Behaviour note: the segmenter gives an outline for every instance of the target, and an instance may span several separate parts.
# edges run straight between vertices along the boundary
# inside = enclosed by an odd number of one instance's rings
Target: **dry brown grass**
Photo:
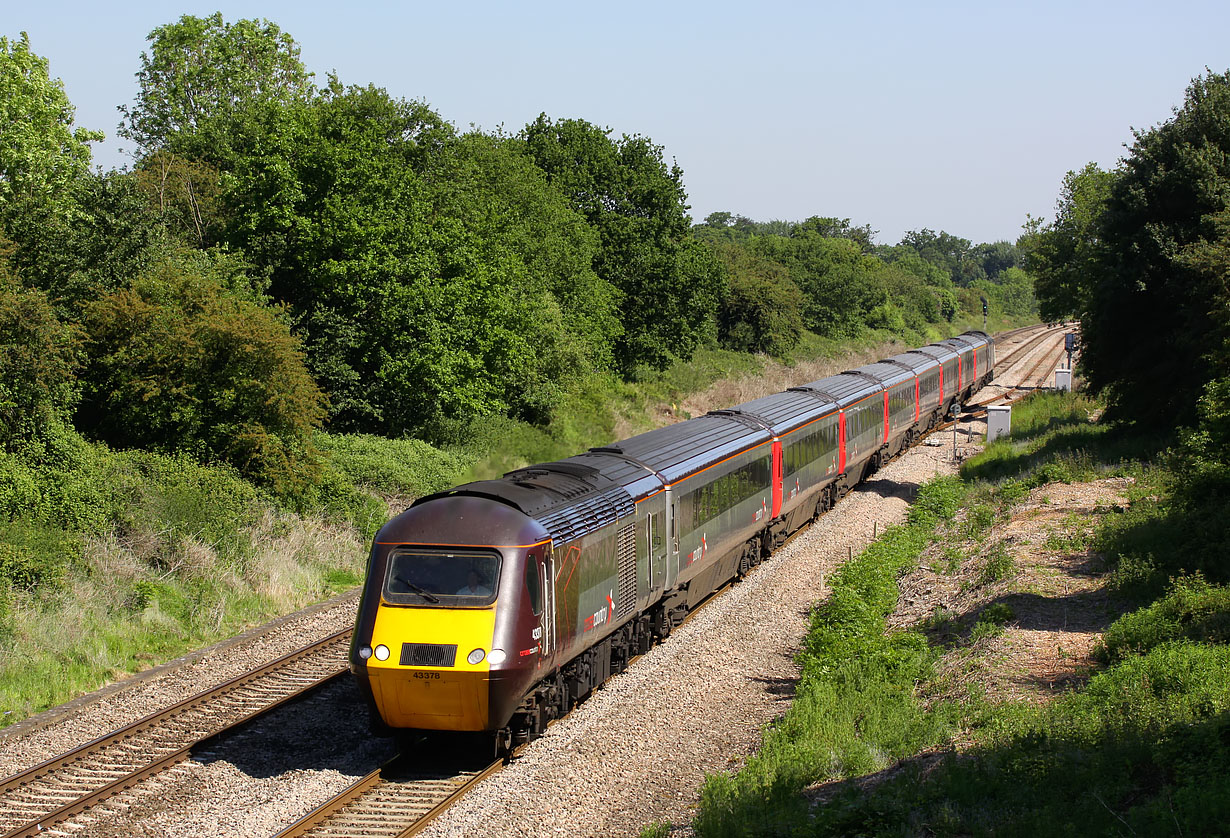
[[[256,550],[243,576],[257,593],[279,603],[282,611],[289,611],[319,599],[323,594],[316,583],[321,568],[345,569],[360,574],[366,557],[366,547],[355,530],[349,527],[329,523],[319,518],[303,518],[267,511],[254,529],[252,537]]]

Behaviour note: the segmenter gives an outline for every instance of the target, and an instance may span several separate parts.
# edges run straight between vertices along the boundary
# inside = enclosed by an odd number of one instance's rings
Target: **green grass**
[[[922,488],[907,525],[890,528],[854,560],[844,565],[831,581],[831,596],[811,614],[812,627],[800,657],[802,676],[791,711],[766,731],[762,749],[735,775],[710,775],[701,791],[701,809],[694,826],[704,836],[776,834],[807,818],[808,803],[797,792],[811,783],[875,772],[949,736],[952,718],[944,713],[927,712],[913,696],[913,683],[928,674],[935,654],[918,632],[886,632],[885,619],[897,605],[897,576],[912,567],[941,521],[953,515],[963,493],[958,481],[941,478]]]
[[[352,508],[343,503],[341,517],[302,516],[279,508],[231,469],[201,465],[188,458],[143,452],[115,452],[84,440],[65,427],[48,427],[44,438],[15,455],[0,453],[0,496],[13,506],[0,522],[0,704],[0,727],[94,688],[123,673],[141,669],[359,583],[368,537],[347,519]],[[354,490],[342,485],[339,498],[354,497]]]
[[[1091,403],[1079,396],[1032,397],[1013,419],[1016,435],[968,462],[960,480],[924,488],[908,527],[891,530],[838,574],[830,600],[816,609],[802,658],[803,674],[794,706],[765,732],[764,745],[741,772],[708,777],[694,825],[699,836],[1088,835],[1221,834],[1230,815],[1230,687],[1230,589],[1182,570],[1200,553],[1200,532],[1182,531],[1183,523],[1211,511],[1174,502],[1169,492],[1179,475],[1166,471],[1177,459],[1160,456],[1156,440],[1143,440],[1124,430],[1089,424]],[[1128,509],[1107,509],[1092,536],[1076,520],[1064,522],[1073,532],[1048,540],[1049,549],[1104,549],[1118,589],[1132,594],[1117,601],[1125,613],[1104,633],[1103,668],[1085,686],[1043,706],[987,702],[975,688],[960,698],[921,699],[953,694],[932,668],[933,654],[920,634],[886,631],[884,618],[896,602],[896,577],[931,539],[976,540],[1035,484],[1112,475],[1135,476]],[[1002,632],[1016,617],[1006,603],[994,602],[970,616],[937,609],[919,628],[938,646],[969,645]],[[1004,579],[1013,572],[1008,551],[992,548],[981,583]],[[945,500],[964,500],[969,506],[961,524],[944,523],[953,515]],[[808,785],[828,780],[821,806],[801,792]],[[954,543],[934,548],[955,566],[963,555]],[[1212,493],[1203,500],[1225,515],[1224,500]],[[1159,587],[1158,575],[1179,569],[1179,576]],[[947,744],[957,735],[964,744],[959,753]],[[1184,543],[1195,543],[1196,551],[1175,551]],[[962,642],[962,623],[975,622]]]

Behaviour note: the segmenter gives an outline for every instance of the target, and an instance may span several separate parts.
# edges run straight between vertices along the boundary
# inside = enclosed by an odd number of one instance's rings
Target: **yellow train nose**
[[[373,694],[385,723],[393,727],[433,730],[479,731],[488,728],[489,710],[488,702],[490,678],[487,672],[449,672],[368,667],[368,675]]]
[[[487,730],[489,718],[490,655],[494,632],[495,608],[459,609],[390,606],[382,603],[374,626],[370,645],[378,651],[381,645],[390,651],[382,661],[377,654],[367,660],[366,669],[374,700],[385,723],[396,728],[472,731]]]

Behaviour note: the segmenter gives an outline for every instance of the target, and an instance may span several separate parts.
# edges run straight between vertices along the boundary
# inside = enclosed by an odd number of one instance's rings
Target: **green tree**
[[[765,353],[778,356],[784,355],[796,346],[803,328],[802,312],[803,296],[784,265],[758,256],[740,245],[726,243],[713,245],[729,277],[729,294],[718,309],[718,337],[723,346],[740,351]]]
[[[302,100],[313,93],[312,77],[300,60],[300,49],[291,36],[269,21],[242,19],[232,24],[225,22],[220,12],[203,19],[186,14],[177,22],[157,27],[147,36],[151,51],[141,53],[141,67],[136,75],[140,87],[133,107],[121,106],[123,118],[119,134],[136,143],[142,156],[166,147],[195,159],[215,160],[227,152],[226,128],[234,124],[234,115],[256,99],[285,103]]]
[[[88,173],[80,179],[73,192],[71,216],[46,203],[22,202],[8,216],[9,233],[18,244],[12,258],[24,282],[46,292],[64,319],[76,320],[80,304],[124,287],[155,262],[179,248],[139,190],[135,174],[113,171],[105,173]]]
[[[798,224],[794,222],[775,220],[767,222],[757,222],[745,216],[720,211],[709,214],[703,222],[692,226],[692,235],[700,241],[721,242],[741,242],[753,236],[775,235],[788,237]]]
[[[178,262],[168,262],[130,285],[89,304],[84,311],[87,362],[83,372],[84,394],[77,415],[77,426],[115,446],[188,453],[204,461],[219,460],[235,466],[240,472],[284,495],[294,496],[313,483],[318,472],[310,441],[324,414],[321,394],[307,372],[300,345],[274,311],[229,291],[221,284]]]
[[[1064,178],[1054,222],[1049,224],[1030,218],[1020,242],[1026,268],[1034,277],[1041,316],[1046,322],[1080,317],[1087,311],[1094,278],[1104,257],[1100,229],[1103,211],[1116,177],[1115,171],[1103,171],[1095,163],[1089,163],[1078,172],[1069,171]]]
[[[840,219],[833,217],[823,217],[813,216],[796,225],[790,235],[800,235],[811,233],[823,237],[848,239],[857,243],[865,253],[872,250],[874,237],[878,231],[872,230],[869,224],[854,227],[849,219]]]
[[[992,281],[996,281],[1002,272],[1011,268],[1022,268],[1022,256],[1016,244],[1008,241],[999,242],[978,244],[972,248],[971,255],[979,264],[984,274]]]
[[[89,142],[103,140],[103,133],[73,127],[74,110],[59,79],[50,79],[47,60],[30,51],[28,36],[23,32],[19,41],[0,36],[0,212],[20,199],[57,202],[69,195],[73,184],[88,171],[91,155]]]
[[[948,273],[954,284],[963,287],[970,285],[974,280],[986,278],[980,259],[976,257],[970,241],[941,231],[937,233],[929,229],[906,232],[899,245],[910,248],[923,259],[940,267]]]
[[[1191,82],[1182,105],[1173,118],[1150,130],[1136,132],[1132,147],[1110,189],[1099,230],[1103,247],[1082,326],[1084,345],[1082,359],[1092,386],[1107,392],[1114,413],[1150,424],[1168,425],[1191,420],[1206,381],[1225,376],[1225,346],[1217,325],[1230,305],[1225,273],[1199,254],[1222,241],[1224,214],[1230,207],[1230,73],[1210,73]]]
[[[198,247],[205,247],[215,241],[224,223],[221,201],[221,173],[208,163],[190,160],[165,150],[158,150],[141,160],[135,171],[137,188],[148,202],[150,210],[160,218],[169,233]]]
[[[282,107],[262,102],[243,112],[233,133],[233,168],[226,174],[227,240],[269,275],[269,295],[288,304],[307,347],[311,369],[330,397],[330,425],[334,430],[423,435],[447,440],[474,417],[505,413],[544,419],[570,377],[605,358],[604,335],[616,327],[609,308],[610,289],[597,280],[585,259],[595,246],[592,232],[512,145],[460,138],[426,105],[393,98],[380,88],[345,87],[335,80],[313,100]],[[583,314],[563,311],[584,297],[593,305]]]
[[[772,236],[757,238],[750,243],[753,253],[784,265],[803,294],[803,320],[807,328],[823,336],[848,336],[857,334],[867,322],[872,310],[889,302],[887,282],[888,270],[884,262],[875,256],[863,253],[859,244],[849,239],[825,237],[809,230],[788,238]]]
[[[582,120],[551,120],[543,113],[521,133],[533,159],[599,234],[600,249],[595,261],[595,272],[620,292],[619,309],[624,331],[617,344],[616,356],[621,369],[631,373],[639,363],[664,368],[673,357],[688,358],[699,343],[713,334],[715,310],[724,293],[722,271],[711,251],[691,236],[681,168],[664,163],[661,147],[642,136],[624,136],[619,140],[611,139],[609,132]]]
[[[9,248],[0,238],[0,450],[11,452],[15,443],[30,437],[55,418],[65,418],[77,400],[78,390],[75,374],[78,361],[79,337],[75,329],[61,323],[45,295],[40,291],[22,287],[8,269],[3,257]]]
[[[439,146],[424,174],[434,212],[460,220],[466,228],[484,240],[496,242],[514,252],[524,264],[532,286],[522,290],[526,293],[550,293],[564,323],[564,332],[542,344],[542,350],[559,352],[554,362],[543,365],[550,373],[532,386],[537,398],[555,399],[560,393],[560,386],[583,371],[612,369],[614,346],[622,330],[617,311],[617,293],[611,284],[597,275],[593,267],[599,246],[597,233],[531,159],[522,139],[471,132]]]

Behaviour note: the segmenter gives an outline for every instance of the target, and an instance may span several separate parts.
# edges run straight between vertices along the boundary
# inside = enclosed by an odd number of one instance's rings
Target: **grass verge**
[[[908,525],[891,530],[840,572],[830,598],[816,608],[801,659],[802,673],[795,705],[765,731],[764,746],[739,773],[708,777],[694,825],[698,835],[861,835],[1214,834],[1222,831],[1230,810],[1230,790],[1224,782],[1230,759],[1230,652],[1225,643],[1230,617],[1227,589],[1184,566],[1184,553],[1161,549],[1161,543],[1184,544],[1200,537],[1184,529],[1185,516],[1210,513],[1179,504],[1171,496],[1183,455],[1159,453],[1157,442],[1089,421],[1097,406],[1080,395],[1033,397],[1014,409],[1014,435],[967,463],[960,481],[939,481],[925,488]],[[945,647],[965,645],[965,653],[1013,619],[1011,609],[987,607],[968,636],[938,631],[953,615],[937,613],[918,627],[946,639],[935,647],[918,630],[887,630],[885,618],[896,605],[898,578],[933,541],[976,539],[1009,513],[1028,487],[1093,479],[1124,474],[1136,479],[1127,510],[1108,510],[1093,537],[1094,547],[1105,551],[1123,614],[1104,632],[1101,668],[1081,687],[1043,704],[988,700],[975,691],[955,696],[935,663]],[[944,521],[947,504],[959,498],[965,504],[958,523]],[[1000,567],[984,583],[1000,583],[1008,569]]]

